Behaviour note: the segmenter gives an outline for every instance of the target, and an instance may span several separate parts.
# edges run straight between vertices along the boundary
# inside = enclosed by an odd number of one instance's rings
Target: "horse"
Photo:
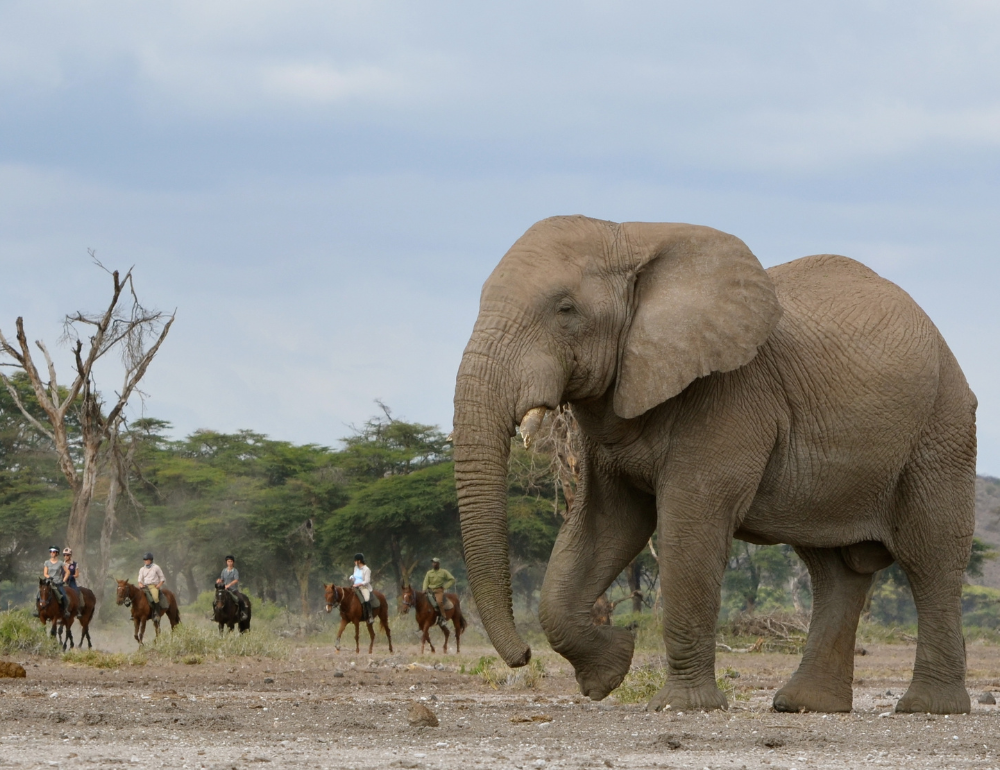
[[[230,632],[234,631],[234,625],[238,625],[241,634],[250,629],[251,607],[250,597],[244,595],[247,608],[247,617],[246,621],[240,620],[240,610],[239,603],[233,593],[217,582],[213,606],[214,620],[218,623],[220,636],[222,635],[224,626],[228,626]]]
[[[159,589],[168,599],[168,608],[165,613],[153,613],[143,590],[127,580],[116,580],[117,586],[116,603],[130,608],[134,626],[134,638],[142,646],[147,621],[152,619],[155,628],[156,638],[160,632],[160,614],[166,614],[171,624],[171,630],[181,622],[176,598],[172,592],[163,588]]]
[[[421,647],[421,654],[424,654],[425,645],[430,644],[432,653],[436,652],[429,633],[430,628],[436,624],[437,613],[424,592],[415,592],[411,585],[402,585],[402,611],[405,615],[412,606],[415,610],[415,615],[418,626],[422,632]],[[459,597],[453,593],[446,593],[445,598],[452,603],[452,609],[443,611],[444,619],[453,621],[456,638],[456,653],[460,653],[460,637],[467,627],[467,623],[461,611]],[[448,641],[450,637],[450,633],[445,624],[441,626],[445,638],[443,652],[447,653]]]
[[[329,613],[335,605],[339,605],[341,619],[335,645],[335,649],[339,652],[341,636],[349,623],[354,623],[355,629],[356,653],[360,653],[359,639],[360,627],[362,620],[362,604],[356,595],[353,589],[346,587],[338,587],[333,584],[324,584],[325,594],[325,610]],[[388,640],[389,652],[393,652],[392,640],[388,619],[388,606],[385,596],[380,592],[374,590],[372,594],[380,601],[380,606],[374,611]],[[367,624],[370,636],[369,654],[372,654],[375,640],[375,623]]]
[[[44,625],[49,620],[53,621],[50,636],[58,638],[64,650],[76,647],[71,627],[78,617],[81,600],[84,608],[83,615],[79,618],[81,629],[81,646],[85,639],[88,644],[88,648],[92,650],[92,641],[88,630],[96,607],[96,595],[88,588],[64,586],[68,601],[69,619],[65,618],[56,593],[58,590],[49,578],[40,578],[39,583],[39,595],[37,606],[39,619]]]

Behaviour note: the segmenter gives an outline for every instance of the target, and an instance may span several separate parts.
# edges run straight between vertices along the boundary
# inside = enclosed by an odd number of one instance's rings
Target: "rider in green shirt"
[[[450,572],[440,566],[439,558],[432,558],[432,568],[426,573],[423,583],[423,590],[426,594],[428,600],[434,608],[438,615],[437,624],[444,628],[447,621],[444,614],[445,610],[451,609],[451,605],[444,596],[444,592],[455,584],[455,579]]]

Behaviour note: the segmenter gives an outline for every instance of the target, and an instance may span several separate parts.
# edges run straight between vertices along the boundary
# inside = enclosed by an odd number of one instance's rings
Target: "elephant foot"
[[[852,708],[853,694],[851,686],[830,688],[828,682],[821,685],[815,681],[798,680],[794,678],[776,693],[773,700],[773,706],[776,711],[794,713],[803,711],[827,713],[850,712]]]
[[[905,694],[896,704],[895,711],[902,713],[929,713],[940,714],[969,713],[971,709],[971,702],[968,692],[963,685],[946,685],[913,681]]]
[[[576,675],[582,694],[596,701],[604,698],[622,683],[630,668],[634,647],[634,639],[630,633],[622,629],[614,629],[614,633],[601,647],[601,653],[596,662],[592,659],[585,663],[575,665]]]
[[[698,687],[686,687],[669,681],[647,704],[647,711],[661,711],[667,709],[678,711],[728,709],[728,703],[726,697],[718,688],[714,682]]]

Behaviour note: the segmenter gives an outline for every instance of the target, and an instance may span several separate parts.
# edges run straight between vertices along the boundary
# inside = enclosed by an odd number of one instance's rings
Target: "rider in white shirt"
[[[372,591],[371,580],[371,570],[365,563],[365,556],[361,553],[357,553],[354,558],[355,567],[351,578],[352,584],[358,594],[359,593],[362,600],[362,610],[363,618],[367,624],[371,624],[375,621],[371,605],[371,595]]]

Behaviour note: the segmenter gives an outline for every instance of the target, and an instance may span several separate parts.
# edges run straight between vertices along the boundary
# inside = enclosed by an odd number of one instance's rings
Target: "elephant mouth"
[[[540,428],[549,407],[543,405],[531,408],[525,413],[520,422],[519,429],[523,442],[525,448],[529,448]]]

